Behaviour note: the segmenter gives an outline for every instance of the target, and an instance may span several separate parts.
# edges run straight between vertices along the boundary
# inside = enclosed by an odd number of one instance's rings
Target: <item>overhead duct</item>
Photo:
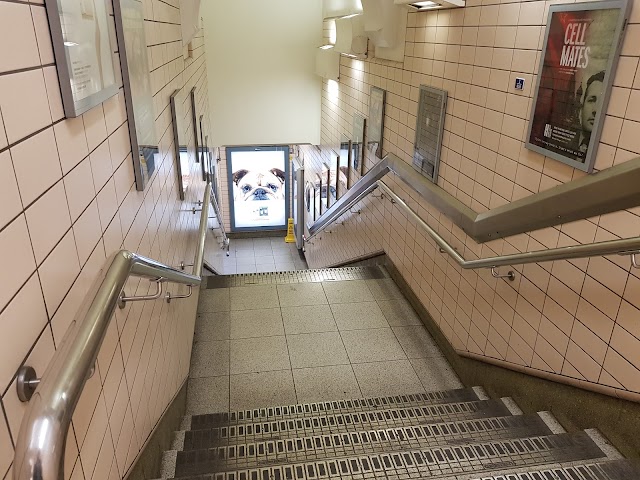
[[[350,56],[361,58],[365,58],[367,54],[368,38],[364,29],[364,21],[362,15],[354,17],[338,19],[335,21],[336,27],[336,37],[335,50],[340,53]]]
[[[408,10],[407,5],[397,5],[388,0],[362,0],[364,28],[366,33],[371,40],[375,47],[375,57],[388,60],[397,61],[403,61],[404,57]]]
[[[192,41],[196,34],[200,29],[200,6],[201,0],[180,0],[180,11],[183,46],[187,45]]]

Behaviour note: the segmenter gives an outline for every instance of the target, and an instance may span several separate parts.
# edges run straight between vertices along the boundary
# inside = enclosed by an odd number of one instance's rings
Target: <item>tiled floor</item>
[[[221,249],[214,235],[209,235],[206,245],[205,260],[220,274],[252,273],[261,272],[287,271],[307,269],[306,261],[301,258],[295,243],[285,243],[284,238],[278,237],[235,239],[231,239],[230,244],[229,257],[226,256],[226,250]]]
[[[301,402],[460,388],[461,384],[417,316],[391,279],[278,285],[266,285],[207,290],[201,292],[188,391],[188,414],[195,414]]]

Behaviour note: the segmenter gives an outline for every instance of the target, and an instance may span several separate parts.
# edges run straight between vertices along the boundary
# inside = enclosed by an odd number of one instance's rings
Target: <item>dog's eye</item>
[[[242,188],[242,192],[244,193],[248,193],[251,189],[252,188],[248,185],[244,185]]]
[[[268,187],[269,188],[275,192],[278,188],[277,185],[273,184],[274,183],[270,183],[267,185]]]

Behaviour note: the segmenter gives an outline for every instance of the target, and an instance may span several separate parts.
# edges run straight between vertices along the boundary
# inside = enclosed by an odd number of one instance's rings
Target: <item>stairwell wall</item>
[[[192,180],[184,203],[178,200],[169,98],[174,89],[196,87],[198,113],[205,115],[205,129],[210,131],[203,32],[193,40],[193,58],[184,57],[178,0],[143,0],[143,6],[159,151],[155,171],[143,193],[136,191],[123,92],[75,119],[64,119],[44,2],[0,1],[0,244],[0,381],[0,479],[10,478],[15,444],[25,407],[16,397],[15,374],[22,364],[32,365],[42,375],[63,338],[88,289],[110,255],[124,248],[172,265],[193,260],[200,217],[188,211],[204,192],[199,165],[191,165]],[[65,478],[77,480],[123,479],[159,419],[188,376],[188,372],[198,293],[188,300],[129,303],[125,309],[117,311],[98,357],[96,372],[87,383],[75,413],[66,445]],[[126,288],[127,294],[143,294],[150,290],[148,281],[131,281]],[[177,286],[169,284],[169,291],[177,293]]]
[[[384,153],[393,153],[410,163],[413,151],[419,85],[424,84],[445,89],[449,95],[438,185],[480,213],[586,175],[579,171],[523,148],[549,6],[553,1],[524,1],[468,0],[466,8],[408,14],[404,62],[377,61],[374,52],[366,61],[341,57],[340,80],[323,82],[322,147],[303,147],[306,180],[313,183],[345,137],[351,138],[353,113],[368,115],[369,91],[373,85],[387,90],[384,135]],[[616,256],[516,266],[517,275],[514,283],[493,278],[488,270],[463,271],[434,245],[419,228],[389,201],[370,196],[350,212],[307,244],[307,260],[311,268],[332,265],[384,250],[457,351],[505,367],[636,401],[640,400],[640,327],[640,271],[632,269],[629,257]],[[384,180],[468,259],[639,236],[640,232],[640,210],[636,208],[497,240],[479,246],[437,211],[390,175]],[[640,2],[634,0],[596,160],[596,170],[602,170],[640,155]],[[526,79],[523,92],[513,89],[516,76]],[[366,149],[365,171],[378,160]]]

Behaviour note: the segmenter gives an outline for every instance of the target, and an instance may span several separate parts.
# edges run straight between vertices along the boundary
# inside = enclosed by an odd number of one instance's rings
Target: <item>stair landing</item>
[[[461,383],[412,308],[383,267],[345,267],[347,268],[217,276],[208,278],[207,288],[201,291],[188,387],[188,415],[249,409],[269,405],[282,405],[350,398],[383,396],[462,388]]]

